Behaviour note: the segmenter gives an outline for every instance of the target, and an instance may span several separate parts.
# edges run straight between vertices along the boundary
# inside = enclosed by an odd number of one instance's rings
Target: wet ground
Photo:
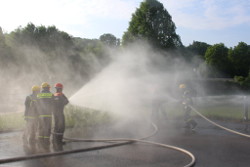
[[[196,167],[220,167],[224,166],[231,167],[246,167],[250,166],[250,138],[242,137],[222,130],[199,118],[196,118],[198,125],[195,132],[186,131],[181,122],[177,120],[170,120],[158,123],[159,130],[157,134],[148,140],[184,148],[192,153],[193,153],[196,158]],[[52,167],[56,166],[65,167],[101,167],[115,167],[119,166],[124,167],[167,167],[183,166],[189,163],[190,158],[184,154],[176,151],[155,146],[139,143],[117,147],[95,151],[45,158],[36,159],[16,162],[3,164],[0,164],[0,167],[16,166],[17,167]],[[0,153],[0,159],[24,155],[26,154],[23,149],[21,137],[23,133],[19,132],[12,132],[10,133],[4,133],[0,134],[0,144],[1,148]],[[143,134],[148,134],[153,130],[147,126],[143,128],[138,125],[133,125],[132,123],[126,126],[128,126],[127,130],[121,131],[121,129],[111,129],[103,128],[95,129],[95,133],[90,134],[91,137],[96,138],[127,137],[143,136]],[[108,144],[106,143],[68,143],[64,146],[64,150],[68,150],[91,147],[94,146]],[[238,123],[221,122],[215,121],[218,123],[228,128],[249,134],[248,132],[244,132],[245,125]],[[72,130],[68,130],[65,135],[70,136],[76,136],[80,134],[76,129],[73,134]]]

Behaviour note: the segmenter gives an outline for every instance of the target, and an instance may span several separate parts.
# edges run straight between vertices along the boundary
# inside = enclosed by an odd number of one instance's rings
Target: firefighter
[[[187,88],[186,84],[180,84],[179,87],[178,98],[181,98],[179,99],[183,98],[184,93],[187,89]]]
[[[185,123],[186,123],[185,128],[189,129],[194,130],[194,129],[197,125],[196,121],[192,118],[191,114],[191,110],[192,110],[190,106],[191,105],[192,107],[193,103],[189,90],[186,90],[183,95],[182,106],[183,104],[183,109],[185,113],[184,117]]]
[[[56,83],[55,86],[56,92],[54,95],[54,100],[55,108],[53,112],[54,122],[55,123],[53,137],[53,145],[55,150],[62,150],[63,142],[63,137],[65,129],[65,123],[64,110],[65,104],[66,106],[69,102],[67,98],[63,93],[63,85],[60,83]]]
[[[49,151],[50,149],[50,140],[51,130],[52,118],[52,114],[54,107],[54,97],[53,93],[50,92],[50,86],[47,82],[43,82],[41,86],[42,89],[40,93],[38,94],[37,95],[37,101],[39,120],[39,132],[38,137],[39,143],[41,147],[42,151]]]
[[[35,148],[36,144],[35,142],[36,138],[36,134],[38,126],[38,121],[37,104],[37,95],[40,91],[40,86],[35,85],[30,89],[32,90],[32,94],[26,97],[25,104],[25,110],[24,117],[26,121],[26,126],[24,131],[23,138],[24,146],[30,146],[31,148]]]

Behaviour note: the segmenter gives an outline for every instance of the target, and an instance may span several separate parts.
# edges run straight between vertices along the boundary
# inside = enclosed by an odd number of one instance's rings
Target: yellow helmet
[[[179,88],[182,89],[186,88],[186,85],[185,84],[181,84],[180,83]]]
[[[41,86],[43,88],[50,88],[50,86],[47,82],[43,82]]]
[[[36,85],[32,86],[32,91],[40,91],[40,86]]]

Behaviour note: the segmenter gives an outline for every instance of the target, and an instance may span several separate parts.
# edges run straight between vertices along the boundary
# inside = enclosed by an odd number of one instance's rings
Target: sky
[[[38,26],[42,25],[47,26],[55,26],[60,30],[66,32],[74,37],[78,37],[92,39],[98,38],[105,33],[110,33],[114,35],[118,38],[122,38],[123,33],[127,30],[132,15],[140,5],[143,0],[42,0],[0,0],[0,25],[5,33],[9,33],[20,26],[25,27],[28,23],[32,23]],[[250,45],[250,0],[159,0],[172,17],[172,21],[176,24],[176,33],[181,37],[182,42],[186,47],[196,41],[205,42],[211,45],[219,43],[223,43],[228,47],[234,47],[240,42],[244,42]]]

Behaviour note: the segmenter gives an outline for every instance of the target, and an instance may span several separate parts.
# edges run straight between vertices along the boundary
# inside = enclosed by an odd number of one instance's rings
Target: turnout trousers
[[[49,116],[39,116],[39,132],[38,137],[40,146],[44,149],[44,150],[49,151],[50,147],[50,141],[51,129],[52,119],[51,115]]]

